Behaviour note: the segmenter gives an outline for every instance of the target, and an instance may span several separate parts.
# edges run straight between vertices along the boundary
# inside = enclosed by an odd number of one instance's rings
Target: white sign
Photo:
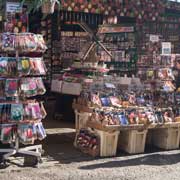
[[[159,36],[157,35],[150,35],[150,41],[153,42],[159,42]]]
[[[171,53],[171,42],[162,42],[162,55],[170,55]]]
[[[15,2],[7,2],[6,5],[6,12],[15,13],[22,12],[22,7],[21,3]]]

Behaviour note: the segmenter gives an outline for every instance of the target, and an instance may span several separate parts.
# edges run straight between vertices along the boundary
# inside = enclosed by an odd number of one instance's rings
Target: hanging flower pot
[[[56,3],[60,3],[56,0],[48,0],[44,1],[44,3],[42,5],[42,13],[45,14],[50,14],[54,13],[55,5]]]

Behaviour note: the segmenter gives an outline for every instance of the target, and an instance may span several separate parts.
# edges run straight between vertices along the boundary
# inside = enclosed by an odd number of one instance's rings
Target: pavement
[[[43,148],[45,151],[43,158],[43,162],[38,168],[28,167],[23,167],[23,158],[12,158],[10,162],[6,168],[0,169],[0,180],[67,180],[71,180],[84,179],[88,180],[95,179],[99,180],[103,179],[122,180],[167,180],[180,180],[180,150],[170,151],[164,151],[156,149],[147,148],[145,154],[135,155],[129,155],[122,152],[118,152],[116,157],[106,158],[93,158],[87,155],[82,153],[78,150],[73,147],[73,143],[75,135],[75,130],[73,129],[73,125],[69,125],[68,128],[58,128],[51,124],[53,126],[48,129],[47,130],[48,135],[45,141],[43,141]]]

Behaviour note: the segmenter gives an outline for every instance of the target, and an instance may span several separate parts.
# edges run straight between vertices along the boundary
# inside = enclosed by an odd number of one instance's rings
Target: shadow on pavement
[[[152,154],[146,155],[142,157],[133,158],[125,160],[115,160],[103,163],[93,164],[94,165],[81,166],[80,169],[88,170],[92,169],[105,168],[115,168],[131,166],[145,165],[156,166],[162,166],[167,165],[176,164],[180,162],[180,154],[178,153],[176,154]]]
[[[75,137],[75,133],[70,133],[63,135],[64,134],[58,135],[49,135],[46,139],[43,144],[43,148],[45,151],[45,157],[46,157],[48,161],[55,161],[58,163],[64,164],[68,164],[73,162],[77,162],[88,161],[94,160],[95,159],[88,155],[82,153],[73,146],[74,139]]]

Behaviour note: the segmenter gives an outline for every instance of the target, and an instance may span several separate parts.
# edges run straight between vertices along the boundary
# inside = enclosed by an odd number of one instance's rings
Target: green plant
[[[22,5],[27,4],[28,6],[27,5],[28,9],[29,12],[34,12],[38,10],[39,10],[40,7],[45,3],[49,1],[54,1],[52,0],[20,0],[20,1]],[[58,5],[60,9],[60,5],[61,1],[60,0],[56,0],[57,5],[58,3]]]

